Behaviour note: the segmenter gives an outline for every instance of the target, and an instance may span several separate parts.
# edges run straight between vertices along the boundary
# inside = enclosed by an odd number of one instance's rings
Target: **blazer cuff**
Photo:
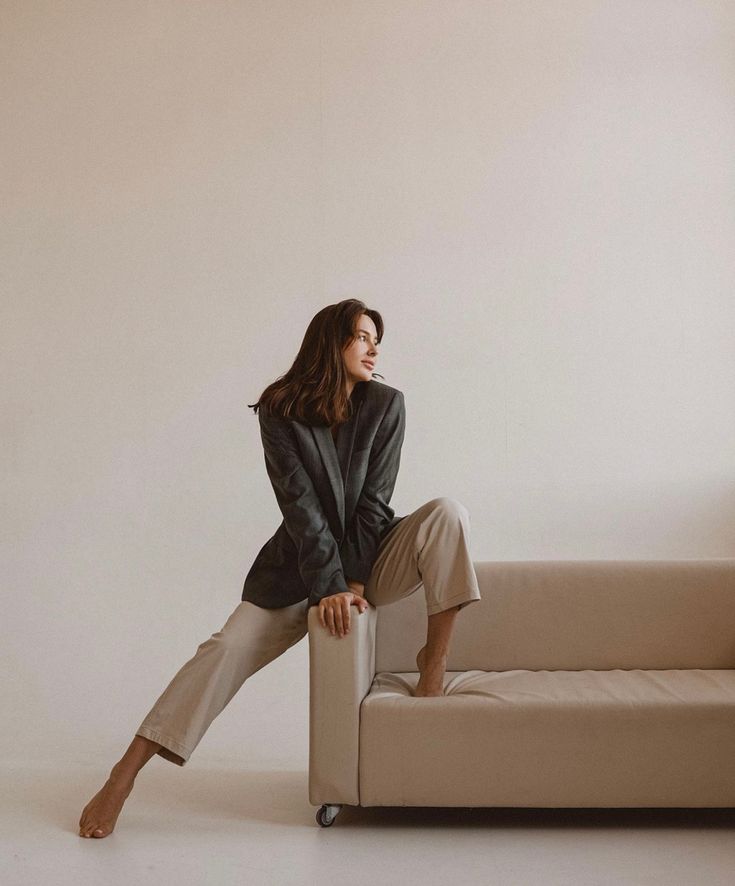
[[[333,596],[339,593],[348,593],[349,591],[344,577],[341,573],[337,576],[335,576],[328,589],[322,592],[317,591],[313,591],[309,594],[308,601],[308,606],[318,605],[321,600],[329,596]]]
[[[346,581],[351,580],[366,585],[369,579],[372,570],[371,567],[367,567],[361,568],[357,565],[353,565],[349,572],[345,572],[345,577]]]

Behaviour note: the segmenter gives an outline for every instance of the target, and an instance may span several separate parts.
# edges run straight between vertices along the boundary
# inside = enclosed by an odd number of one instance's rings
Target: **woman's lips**
[[[372,370],[374,369],[374,364],[372,364],[367,361],[362,361],[363,363],[363,365],[365,365]]]

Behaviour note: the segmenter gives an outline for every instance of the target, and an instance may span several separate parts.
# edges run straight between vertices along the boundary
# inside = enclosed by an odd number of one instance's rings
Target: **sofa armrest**
[[[377,608],[370,604],[362,614],[356,605],[350,610],[351,630],[343,637],[332,635],[319,621],[318,606],[310,606],[308,614],[309,657],[310,663],[309,742],[309,801],[312,805],[331,804],[359,805],[359,741],[360,707],[372,684],[375,674],[375,644],[377,617]]]

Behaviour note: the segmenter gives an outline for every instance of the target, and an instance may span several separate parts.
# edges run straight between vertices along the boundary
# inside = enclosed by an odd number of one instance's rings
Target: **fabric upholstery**
[[[359,783],[360,805],[600,807],[735,806],[735,670],[607,670],[486,672],[478,670],[448,673],[444,697],[418,699],[409,694],[419,675],[379,673],[361,708]]]
[[[448,659],[444,696],[418,699],[411,693],[417,681],[415,655],[426,639],[425,596],[418,592],[387,606],[373,607],[353,620],[353,633],[342,639],[309,627],[311,657],[310,802],[365,805],[530,806],[672,806],[733,807],[735,801],[735,559],[641,561],[515,561],[474,563],[482,598],[457,616]]]

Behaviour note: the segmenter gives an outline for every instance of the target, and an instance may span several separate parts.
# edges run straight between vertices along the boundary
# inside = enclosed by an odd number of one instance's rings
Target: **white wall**
[[[382,312],[387,324],[379,371],[406,395],[408,428],[394,506],[403,515],[435,495],[455,495],[471,509],[474,559],[733,557],[735,518],[735,373],[733,276],[735,114],[732,58],[735,8],[730,2],[397,0],[178,2],[4,0],[1,33],[4,180],[2,206],[3,370],[3,755],[112,764],[169,678],[239,603],[244,573],[281,518],[266,475],[255,416],[245,405],[291,364],[309,319],[324,305],[355,295]],[[306,640],[248,682],[206,735],[193,760],[307,768],[308,648]]]

